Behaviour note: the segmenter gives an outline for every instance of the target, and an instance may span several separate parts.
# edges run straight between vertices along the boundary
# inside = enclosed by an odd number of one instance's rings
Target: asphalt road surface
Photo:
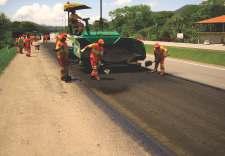
[[[101,98],[105,103],[125,116],[137,126],[141,128],[144,132],[178,155],[209,156],[220,156],[225,155],[225,91],[193,82],[169,75],[162,77],[157,74],[153,74],[145,69],[139,70],[133,67],[124,69],[120,68],[114,69],[110,75],[102,75],[102,81],[92,81],[84,71],[77,64],[72,67],[73,76],[81,78],[83,84]]]
[[[223,89],[224,91],[225,89],[225,67],[212,65],[200,63],[198,63],[190,61],[186,61],[178,59],[176,59],[168,57],[165,62],[166,66],[166,72],[173,75],[184,78],[189,80],[194,81],[205,84],[211,86]],[[147,55],[147,59],[150,60],[154,60],[153,55]],[[153,69],[154,67],[154,65],[149,68]]]

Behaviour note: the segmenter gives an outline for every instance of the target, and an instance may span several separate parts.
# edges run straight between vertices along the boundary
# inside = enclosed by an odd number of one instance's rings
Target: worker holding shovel
[[[92,49],[91,50],[90,55],[90,62],[92,69],[91,74],[90,72],[91,78],[97,79],[95,80],[100,80],[99,72],[99,68],[101,63],[101,60],[103,55],[104,47],[103,49],[104,44],[104,40],[103,39],[99,39],[97,42],[92,44],[88,45],[81,50],[81,52],[83,52],[88,48]]]
[[[165,58],[166,58],[168,54],[168,50],[164,47],[162,46],[158,43],[157,42],[154,46],[154,50],[155,62],[155,66],[153,72],[157,72],[158,71],[158,67],[160,64],[160,75],[163,75],[161,76],[165,75]]]

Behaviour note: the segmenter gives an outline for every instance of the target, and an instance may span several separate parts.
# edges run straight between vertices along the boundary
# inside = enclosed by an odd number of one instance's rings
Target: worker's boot
[[[68,74],[65,78],[65,82],[71,82],[72,81],[72,77],[69,75]]]
[[[65,76],[61,76],[61,80],[64,81],[65,81]]]

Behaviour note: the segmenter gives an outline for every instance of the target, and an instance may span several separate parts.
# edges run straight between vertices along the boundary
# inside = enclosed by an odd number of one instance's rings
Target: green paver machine
[[[80,36],[74,35],[70,33],[71,35],[70,39],[72,43],[72,47],[73,47],[71,50],[75,57],[80,60],[85,67],[86,69],[90,69],[90,65],[89,60],[90,49],[88,49],[84,52],[80,54],[80,49],[84,48],[87,45],[97,41],[97,40],[101,38],[105,41],[103,59],[103,63],[109,68],[120,65],[121,66],[122,65],[137,64],[137,61],[146,59],[146,53],[145,48],[143,42],[132,38],[127,38],[121,37],[119,33],[115,31],[104,31],[103,27],[102,8],[102,0],[100,0],[100,30],[102,31],[90,31],[89,24],[88,22],[89,18],[85,19],[83,19],[87,25],[85,26],[86,30]],[[69,13],[74,10],[87,9],[91,8],[87,6],[82,4],[76,3],[71,3],[67,2],[64,6],[64,11],[68,11],[68,20],[69,18]],[[69,21],[68,24],[69,26]]]

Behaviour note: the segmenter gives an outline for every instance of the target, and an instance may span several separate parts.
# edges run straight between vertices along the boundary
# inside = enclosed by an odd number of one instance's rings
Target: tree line
[[[27,21],[10,21],[7,16],[3,13],[0,13],[0,49],[7,46],[13,46],[15,43],[15,38],[20,35],[23,34],[42,34],[47,32],[51,32],[60,31],[65,28],[61,27],[47,26],[45,26],[37,24],[33,22]]]
[[[119,8],[109,13],[111,20],[107,21],[105,18],[103,21],[105,30],[117,31],[124,37],[131,37],[142,38],[148,40],[178,41],[176,37],[177,33],[184,33],[184,39],[182,42],[197,42],[197,30],[195,27],[195,23],[201,20],[225,14],[225,0],[204,0],[201,4],[197,5],[187,5],[175,11],[168,11],[152,12],[150,5],[138,5],[134,6]],[[13,45],[15,36],[19,33],[25,33],[40,32],[38,33],[52,32],[66,30],[62,27],[43,26],[32,22],[26,21],[21,22],[17,21],[12,22],[2,13],[0,13],[0,48]],[[91,26],[92,30],[99,31],[99,21],[95,21]]]
[[[145,5],[141,5],[119,8],[115,10],[110,12],[109,15],[112,20],[110,21],[104,21],[106,29],[118,31],[121,35],[126,37],[128,36],[139,37],[143,38],[147,40],[157,40],[172,41],[176,41],[177,33],[184,33],[184,40],[181,42],[196,42],[196,35],[198,35],[196,25],[195,23],[201,20],[222,15],[225,15],[225,0],[206,0],[198,5],[187,5],[175,11],[167,11],[153,12],[150,7],[151,6]],[[98,25],[97,22],[93,24]]]

